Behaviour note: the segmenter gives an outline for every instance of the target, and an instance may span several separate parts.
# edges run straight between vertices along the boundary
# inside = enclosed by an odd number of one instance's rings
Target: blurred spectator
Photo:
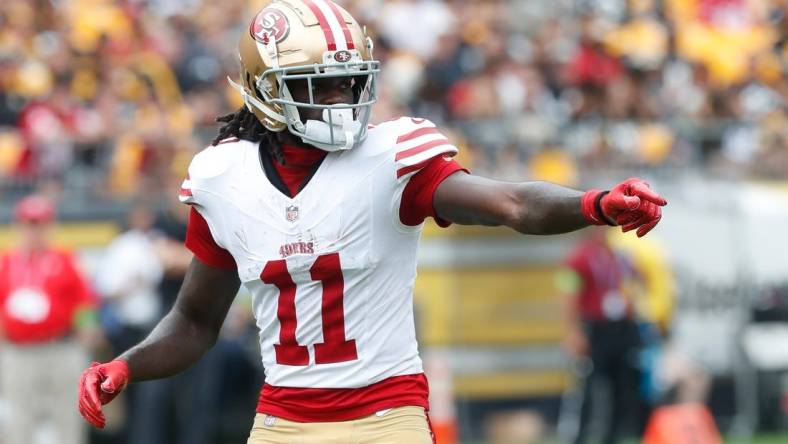
[[[177,192],[180,181],[171,182],[169,189],[174,191],[165,195],[166,201],[163,209],[156,214],[153,226],[158,235],[154,242],[154,252],[163,268],[164,274],[159,286],[159,292],[162,298],[161,316],[167,313],[174,303],[181,286],[187,268],[193,256],[184,245],[187,224],[189,216],[189,207],[181,204],[177,199]]]
[[[572,252],[567,260],[567,268],[560,276],[559,285],[568,297],[564,307],[566,326],[565,346],[569,355],[578,360],[588,362],[583,366],[590,369],[588,375],[583,375],[579,426],[573,442],[578,444],[586,442],[589,437],[592,410],[595,414],[601,411],[600,406],[607,404],[611,409],[603,418],[601,443],[614,444],[631,435],[639,435],[640,419],[638,354],[641,341],[632,303],[633,268],[609,245],[607,228],[591,229],[587,238]],[[600,404],[599,387],[608,388],[609,402]]]
[[[171,378],[142,382],[135,387],[133,409],[130,413],[129,444],[214,444],[217,438],[222,407],[220,402],[221,392],[223,347],[214,347],[202,357],[199,362],[187,370]],[[156,322],[172,308],[183,281],[187,267],[192,259],[192,254],[184,245],[188,216],[190,208],[177,202],[177,193],[173,191],[166,206],[157,216],[153,226],[157,233],[153,243],[153,253],[163,269],[163,278],[158,285],[158,293],[161,299],[161,310],[157,316]],[[169,187],[175,191],[179,188]]]
[[[21,112],[17,123],[25,143],[26,149],[17,165],[14,173],[18,176],[47,178],[52,177],[60,178],[72,163],[74,138],[69,133],[71,129],[75,112],[71,98],[63,85],[58,85],[45,100],[29,102]]]
[[[432,57],[436,50],[441,36],[456,28],[456,20],[449,6],[442,1],[430,0],[395,0],[383,3],[376,15],[386,19],[378,22],[378,29],[381,35],[392,45],[415,55],[421,59],[426,60]]]
[[[109,325],[105,329],[115,350],[126,350],[142,340],[161,317],[161,299],[158,293],[158,288],[163,275],[163,268],[157,256],[154,246],[157,235],[153,228],[155,214],[146,205],[137,205],[130,210],[128,217],[128,230],[112,241],[105,251],[96,274],[96,288],[106,301],[105,309],[108,313]]]
[[[30,444],[38,427],[45,422],[54,424],[60,442],[66,444],[85,444],[87,430],[74,407],[78,396],[73,382],[78,379],[82,368],[89,362],[88,349],[95,345],[99,336],[94,308],[95,302],[94,296],[71,253],[51,246],[48,235],[55,221],[55,210],[51,202],[41,196],[28,196],[16,205],[16,232],[19,242],[18,247],[0,256],[0,330],[2,334],[2,347],[0,351],[0,389],[10,407],[3,442],[7,444]]]

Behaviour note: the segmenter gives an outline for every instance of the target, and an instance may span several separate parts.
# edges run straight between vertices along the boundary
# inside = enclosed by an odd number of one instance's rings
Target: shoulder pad
[[[214,146],[209,146],[198,153],[193,158],[188,169],[190,178],[193,180],[213,178],[220,175],[225,172],[233,165],[241,161],[243,157],[244,146],[253,143],[245,140],[239,140],[231,142],[224,142]]]
[[[457,154],[458,150],[450,140],[438,130],[432,122],[426,119],[405,117],[397,120],[397,135],[395,143],[395,160],[398,178],[418,171],[426,165],[433,159],[439,156],[453,156]]]
[[[255,143],[243,140],[235,140],[233,141],[223,142],[215,146],[209,146],[198,153],[194,156],[188,168],[188,172],[179,192],[179,198],[182,203],[189,204],[197,204],[194,194],[195,190],[221,187],[223,182],[222,177],[237,165],[242,164],[248,150],[257,148]]]

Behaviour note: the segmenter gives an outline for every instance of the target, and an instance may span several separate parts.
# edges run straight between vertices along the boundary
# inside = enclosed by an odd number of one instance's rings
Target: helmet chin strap
[[[352,149],[358,141],[356,135],[359,134],[361,123],[353,119],[353,109],[323,109],[323,120],[307,120],[303,132],[302,141],[321,149],[329,152]]]

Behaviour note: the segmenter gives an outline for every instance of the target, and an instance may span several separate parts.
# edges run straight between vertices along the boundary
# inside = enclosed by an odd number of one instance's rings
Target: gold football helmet
[[[365,137],[371,109],[376,100],[375,86],[380,63],[372,59],[372,42],[363,29],[348,12],[329,0],[271,0],[257,13],[247,31],[243,32],[239,44],[240,84],[229,80],[243,97],[247,107],[269,131],[279,132],[286,129],[309,144],[328,151],[352,148]],[[352,77],[354,84],[354,103],[326,105],[315,103],[312,90],[314,80],[327,77]],[[294,101],[288,86],[288,80],[305,80],[309,91],[310,103]],[[298,108],[323,109],[323,121],[310,120],[302,122]]]

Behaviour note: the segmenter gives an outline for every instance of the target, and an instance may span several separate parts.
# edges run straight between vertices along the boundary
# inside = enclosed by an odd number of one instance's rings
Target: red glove
[[[78,405],[80,414],[90,423],[97,428],[103,428],[105,424],[105,418],[101,410],[101,406],[111,402],[119,393],[125,389],[131,379],[127,362],[121,359],[117,359],[103,365],[95,362],[82,374],[79,385],[79,396]]]
[[[646,182],[638,178],[630,178],[613,187],[610,191],[590,190],[585,193],[581,200],[582,211],[585,218],[594,225],[609,225],[614,226],[621,225],[623,233],[637,228],[637,237],[642,237],[657,225],[661,218],[661,207],[667,204],[666,200],[651,190]]]

